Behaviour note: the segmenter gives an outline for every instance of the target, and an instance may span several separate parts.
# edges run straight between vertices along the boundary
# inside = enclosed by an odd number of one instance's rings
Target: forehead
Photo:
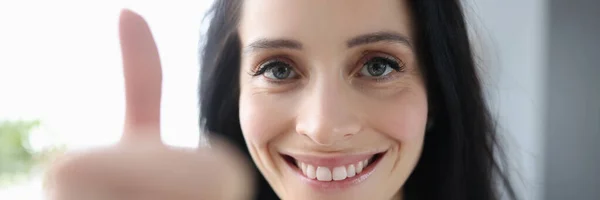
[[[411,37],[410,22],[410,13],[404,0],[245,0],[243,4],[239,30],[243,45],[256,40],[266,38],[293,38],[309,44],[313,43],[323,43],[323,41],[340,42],[357,35],[381,31],[392,31]]]

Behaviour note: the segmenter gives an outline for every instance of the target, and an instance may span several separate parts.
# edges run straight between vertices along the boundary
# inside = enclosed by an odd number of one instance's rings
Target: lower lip
[[[359,174],[353,177],[350,177],[343,180],[337,181],[320,181],[306,177],[299,168],[291,163],[286,161],[289,167],[288,169],[290,170],[299,177],[301,181],[305,183],[318,190],[328,192],[326,191],[331,191],[342,190],[359,184],[365,181],[375,170],[375,168],[380,161],[382,160],[386,153],[384,153],[366,168]]]

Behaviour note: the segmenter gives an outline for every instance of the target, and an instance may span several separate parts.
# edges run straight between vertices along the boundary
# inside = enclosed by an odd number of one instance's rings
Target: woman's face
[[[405,2],[396,0],[245,0],[242,8],[239,30],[241,45],[240,96],[239,100],[241,127],[252,158],[271,186],[282,199],[387,199],[399,196],[401,188],[417,163],[422,148],[428,110],[426,91],[416,58],[409,11]]]

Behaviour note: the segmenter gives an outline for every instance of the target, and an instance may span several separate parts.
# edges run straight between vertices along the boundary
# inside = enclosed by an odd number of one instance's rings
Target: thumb
[[[120,18],[119,29],[121,46],[123,63],[123,68],[125,83],[125,93],[126,102],[124,130],[122,140],[128,140],[132,138],[138,139],[141,137],[160,141],[160,108],[161,96],[162,74],[160,59],[156,45],[147,23],[142,17],[130,10],[122,10]]]

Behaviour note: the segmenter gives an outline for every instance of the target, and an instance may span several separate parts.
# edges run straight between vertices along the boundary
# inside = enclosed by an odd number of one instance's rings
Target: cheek
[[[384,133],[395,140],[401,142],[420,141],[424,136],[428,111],[426,94],[424,90],[416,92],[406,92],[383,102],[379,102],[376,107],[376,109],[372,109],[368,116],[378,116],[375,118],[371,117],[371,123],[379,132]]]
[[[269,142],[282,133],[285,133],[289,127],[287,122],[292,121],[290,115],[289,103],[282,99],[267,98],[268,95],[262,94],[259,92],[246,92],[242,91],[240,95],[239,113],[241,129],[247,142],[254,145],[259,148],[263,148]]]
[[[245,98],[243,94],[240,99],[240,123],[242,131],[246,140],[247,141],[253,144],[264,144],[272,137],[269,132],[266,128],[265,124],[274,120],[273,116],[264,114],[269,112],[269,107],[261,106],[260,102],[256,102],[252,97],[246,97]]]

